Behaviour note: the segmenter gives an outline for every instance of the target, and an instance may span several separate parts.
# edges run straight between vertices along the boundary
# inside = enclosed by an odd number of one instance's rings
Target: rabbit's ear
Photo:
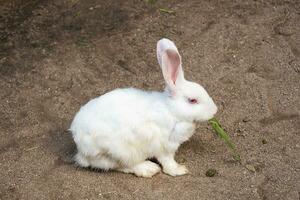
[[[163,75],[165,80],[168,87],[172,92],[172,93],[176,93],[176,91],[180,85],[184,81],[184,77],[181,62],[181,58],[175,45],[173,42],[167,39],[161,39],[157,44],[157,55],[158,61],[162,69]]]

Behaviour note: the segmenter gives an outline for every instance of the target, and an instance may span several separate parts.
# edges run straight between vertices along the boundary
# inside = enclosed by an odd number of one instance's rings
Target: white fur
[[[116,89],[90,101],[82,107],[75,117],[71,125],[71,131],[78,150],[75,160],[80,166],[87,167],[89,166],[106,170],[113,169],[128,173],[133,173],[138,176],[146,177],[150,177],[160,171],[159,166],[151,161],[146,161],[147,158],[156,157],[161,164],[165,173],[174,176],[186,174],[188,172],[186,168],[176,163],[174,159],[174,155],[180,144],[189,139],[194,131],[194,121],[202,121],[210,119],[216,113],[217,108],[203,87],[195,83],[187,81],[184,78],[181,63],[181,58],[174,43],[167,39],[163,39],[158,42],[157,49],[157,56],[163,72],[166,83],[166,88],[164,92],[148,92],[132,88],[122,89]],[[199,104],[190,104],[186,98],[198,98]]]

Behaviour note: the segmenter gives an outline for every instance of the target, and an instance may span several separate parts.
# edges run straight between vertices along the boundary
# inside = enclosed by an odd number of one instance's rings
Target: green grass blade
[[[163,13],[171,14],[175,12],[176,11],[174,11],[167,9],[163,8],[159,8],[159,11]]]
[[[209,120],[210,123],[213,128],[218,136],[222,139],[223,139],[226,144],[230,149],[235,150],[235,145],[231,142],[229,137],[227,133],[225,131],[221,126],[217,119],[213,118]]]

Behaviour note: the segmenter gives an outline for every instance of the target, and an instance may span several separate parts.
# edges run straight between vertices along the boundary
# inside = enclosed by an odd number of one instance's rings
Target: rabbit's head
[[[162,72],[166,83],[166,87],[165,91],[169,97],[168,98],[168,104],[172,112],[179,117],[184,118],[190,121],[203,121],[211,119],[217,111],[217,107],[205,89],[200,85],[194,82],[189,81],[185,80],[183,71],[182,66],[181,57],[174,43],[168,39],[165,38],[158,41],[157,46],[157,55],[158,61],[162,69]]]

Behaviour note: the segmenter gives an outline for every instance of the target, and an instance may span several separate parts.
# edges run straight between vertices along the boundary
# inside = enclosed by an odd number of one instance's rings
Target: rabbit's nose
[[[214,111],[213,115],[215,115],[217,113],[218,109],[216,105],[214,103]]]
[[[213,101],[211,107],[210,111],[211,109],[211,114],[210,119],[214,117],[215,114],[217,113],[218,109],[214,102]]]

